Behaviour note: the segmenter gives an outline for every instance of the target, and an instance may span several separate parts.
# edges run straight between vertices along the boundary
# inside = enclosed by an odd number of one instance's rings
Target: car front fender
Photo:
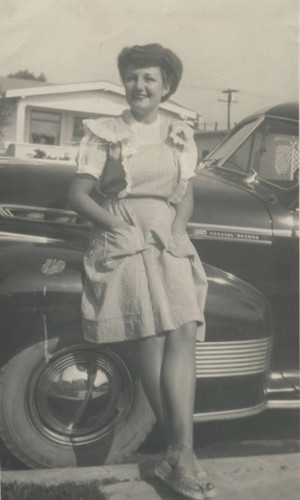
[[[208,295],[205,309],[206,325],[206,341],[211,342],[224,342],[250,340],[271,337],[273,334],[273,317],[270,305],[262,293],[249,284],[233,275],[206,264],[204,266],[207,275],[208,283]]]

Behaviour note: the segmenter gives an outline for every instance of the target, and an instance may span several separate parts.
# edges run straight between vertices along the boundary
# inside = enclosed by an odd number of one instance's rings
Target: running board
[[[293,400],[271,400],[267,402],[267,409],[288,409],[286,410],[293,409],[300,409],[300,399],[295,399]]]
[[[246,417],[253,416],[262,412],[265,410],[280,409],[284,409],[288,410],[293,409],[300,409],[300,400],[271,400],[259,404],[255,406],[241,409],[229,410],[216,412],[212,412],[194,413],[193,420],[195,423],[208,421],[236,419]]]
[[[250,416],[258,414],[265,410],[268,403],[264,402],[252,407],[244,408],[242,409],[228,410],[216,412],[210,412],[198,413],[194,414],[193,418],[194,422],[200,422],[217,420],[221,420],[236,419]]]

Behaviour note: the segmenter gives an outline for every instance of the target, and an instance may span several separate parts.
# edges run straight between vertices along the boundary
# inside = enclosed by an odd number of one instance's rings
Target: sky
[[[239,90],[231,107],[232,123],[237,122],[249,114],[265,107],[298,99],[299,15],[298,0],[25,0],[1,0],[0,11],[0,77],[26,68],[36,74],[45,73],[49,83],[88,82],[106,80],[120,84],[116,63],[117,55],[124,46],[157,42],[175,51],[184,63],[184,74],[178,90],[172,100],[200,114],[208,130],[213,129],[217,120],[219,128],[226,128],[227,108],[222,90],[230,88]]]

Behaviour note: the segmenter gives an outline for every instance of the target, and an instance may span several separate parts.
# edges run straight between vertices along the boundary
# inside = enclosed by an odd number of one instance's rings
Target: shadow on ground
[[[197,456],[207,458],[260,455],[273,454],[296,453],[300,451],[299,413],[296,409],[291,411],[281,410],[272,410],[256,416],[237,420],[233,420],[213,422],[207,422],[195,425],[194,444]],[[127,457],[126,463],[138,462],[150,455],[157,455],[164,447],[164,439],[156,425],[153,430],[141,447],[134,453]],[[12,455],[10,451],[5,447],[4,443],[0,441],[1,466],[3,470],[24,470],[28,468]]]

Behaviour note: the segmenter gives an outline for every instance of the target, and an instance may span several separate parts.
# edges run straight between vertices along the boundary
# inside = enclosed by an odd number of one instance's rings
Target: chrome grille
[[[225,377],[255,374],[265,372],[269,367],[272,343],[272,337],[247,341],[219,342],[209,342],[197,343],[196,350],[196,366],[197,378]]]

